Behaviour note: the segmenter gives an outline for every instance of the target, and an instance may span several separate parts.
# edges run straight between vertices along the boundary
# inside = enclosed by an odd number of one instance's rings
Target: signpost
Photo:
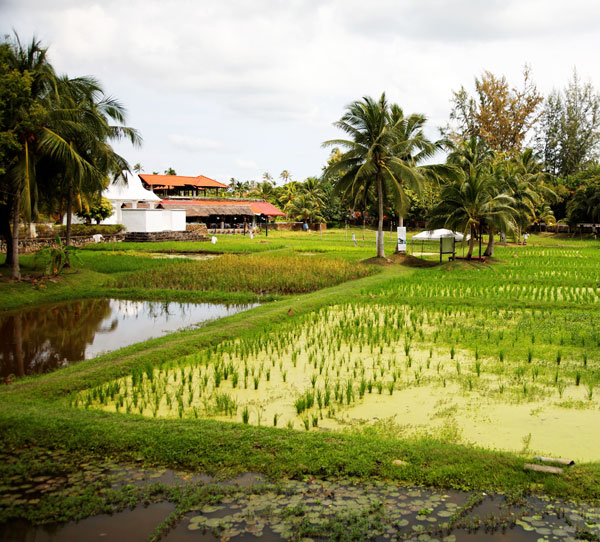
[[[442,254],[451,254],[451,259],[454,259],[455,255],[455,239],[453,235],[448,237],[440,237],[440,264],[442,261]]]
[[[397,227],[397,252],[401,252],[406,253],[407,249],[406,227]]]

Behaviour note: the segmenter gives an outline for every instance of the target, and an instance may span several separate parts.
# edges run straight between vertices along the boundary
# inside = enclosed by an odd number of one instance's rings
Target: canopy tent
[[[438,240],[442,238],[453,237],[457,241],[462,241],[464,237],[463,234],[447,229],[434,229],[436,230],[424,231],[413,236],[411,240]],[[467,240],[471,238],[467,235]]]

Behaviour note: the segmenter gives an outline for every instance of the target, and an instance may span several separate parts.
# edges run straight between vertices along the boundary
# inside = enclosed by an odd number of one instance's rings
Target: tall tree
[[[460,230],[470,234],[469,247],[467,259],[472,257],[475,239],[482,235],[484,225],[492,223],[506,231],[511,231],[514,227],[514,200],[509,195],[498,192],[497,181],[491,173],[488,167],[470,164],[463,176],[463,178],[442,187],[440,201],[432,211],[429,223],[430,228],[444,227],[454,230]]]
[[[2,232],[10,249],[7,253],[6,264],[11,266],[11,277],[15,280],[21,279],[18,258],[19,220],[22,212],[27,218],[36,213],[37,197],[35,167],[37,154],[52,150],[47,148],[52,138],[57,145],[54,151],[69,154],[69,149],[54,139],[54,133],[48,127],[49,116],[52,108],[56,78],[53,69],[47,59],[46,51],[37,40],[33,39],[29,46],[24,46],[16,35],[13,39],[8,39],[0,44],[1,52],[0,66],[3,84],[12,82],[11,91],[18,91],[3,102],[6,107],[2,112],[2,132],[3,162],[0,183],[2,190]],[[4,87],[4,96],[8,87]]]
[[[540,125],[536,135],[536,147],[544,159],[550,172],[563,178],[576,173],[598,160],[600,140],[600,96],[595,90],[591,83],[582,83],[575,70],[572,77],[564,90],[560,91],[555,90],[547,98],[545,102]]]
[[[289,183],[287,182],[291,181],[291,174],[288,170],[284,169],[280,174],[280,178],[282,179],[284,183]]]
[[[527,135],[539,118],[538,107],[543,100],[531,78],[530,68],[525,66],[523,72],[523,80],[521,88],[511,87],[504,76],[499,77],[486,70],[480,78],[475,78],[475,97],[471,96],[464,87],[453,93],[450,119],[454,126],[447,127],[444,131],[446,135],[458,140],[479,137],[483,139],[493,151],[515,155],[522,150]]]
[[[322,212],[322,202],[318,201],[314,196],[306,192],[301,192],[300,194],[288,203],[284,209],[285,213],[292,219],[307,222],[322,222],[324,218]]]
[[[387,192],[399,213],[405,210],[408,201],[404,190],[405,186],[420,194],[424,176],[450,170],[445,166],[418,166],[419,161],[431,156],[438,147],[426,139],[421,129],[426,119],[421,115],[405,116],[401,108],[396,105],[389,105],[384,93],[377,102],[368,96],[347,106],[347,112],[334,125],[352,138],[326,141],[323,146],[334,146],[346,149],[339,160],[329,165],[324,174],[326,176],[336,176],[343,172],[336,185],[336,192],[350,196],[351,202],[366,201],[372,186],[375,190],[378,212],[377,257],[384,257],[383,231],[384,201]]]
[[[65,78],[60,79],[61,104],[64,110],[63,116],[70,121],[73,127],[71,130],[62,130],[64,139],[78,155],[84,157],[91,167],[85,169],[68,167],[66,176],[68,189],[67,212],[66,245],[70,245],[71,227],[71,220],[73,209],[73,192],[79,196],[85,195],[92,199],[98,197],[104,188],[107,175],[116,177],[129,167],[127,161],[113,150],[110,142],[125,138],[135,145],[141,144],[141,138],[135,129],[125,126],[125,108],[115,99],[106,95],[96,79],[89,77],[71,79]]]
[[[9,212],[0,219],[12,221],[12,228],[3,226],[2,231],[12,244],[11,259],[12,277],[17,280],[21,277],[18,262],[18,226],[21,213],[27,218],[35,214],[39,183],[55,183],[58,177],[65,179],[79,190],[86,190],[92,186],[99,192],[107,173],[127,167],[127,163],[112,151],[109,140],[125,136],[137,140],[137,131],[117,125],[113,126],[107,124],[108,117],[122,122],[122,108],[112,99],[98,99],[98,86],[92,78],[58,78],[47,59],[46,51],[35,38],[27,48],[16,37],[1,44],[4,56],[2,66],[3,72],[26,74],[30,80],[27,103],[13,108],[8,112],[11,124],[10,129],[17,135],[18,145],[8,157],[4,174],[0,177],[0,186],[9,188],[7,200],[3,202]]]

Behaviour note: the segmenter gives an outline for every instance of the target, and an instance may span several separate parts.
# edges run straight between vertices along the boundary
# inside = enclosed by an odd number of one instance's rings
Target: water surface
[[[139,301],[99,298],[54,304],[0,316],[0,377],[5,378],[10,375],[21,376],[48,372],[80,360],[86,359],[139,342],[240,312],[257,305],[229,305],[204,303],[198,304],[169,302]]]

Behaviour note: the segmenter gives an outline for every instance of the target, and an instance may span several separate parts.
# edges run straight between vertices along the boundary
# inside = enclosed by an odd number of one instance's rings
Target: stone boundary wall
[[[190,232],[194,232],[198,234],[205,235],[209,234],[208,233],[208,229],[206,224],[202,223],[199,223],[195,224],[187,224],[186,227],[186,231]]]
[[[151,232],[131,232],[125,234],[124,241],[129,242],[150,242],[173,241],[208,241],[208,238],[199,231],[187,230],[189,231],[173,231]]]
[[[268,228],[279,231],[302,231],[304,223],[300,222],[270,222]],[[325,231],[327,227],[326,223],[309,223],[309,230],[314,231]],[[260,225],[263,230],[265,226],[262,222]]]
[[[46,238],[24,239],[19,239],[19,254],[29,254],[34,253],[42,249],[56,245],[55,238],[51,238]],[[71,245],[77,247],[84,246],[95,242],[92,235],[88,235],[84,236],[71,236]],[[120,233],[108,235],[103,235],[103,242],[118,242],[124,240],[124,235],[121,231]],[[5,253],[7,246],[4,240],[0,240],[0,253]],[[65,240],[65,236],[59,237],[64,245]]]

